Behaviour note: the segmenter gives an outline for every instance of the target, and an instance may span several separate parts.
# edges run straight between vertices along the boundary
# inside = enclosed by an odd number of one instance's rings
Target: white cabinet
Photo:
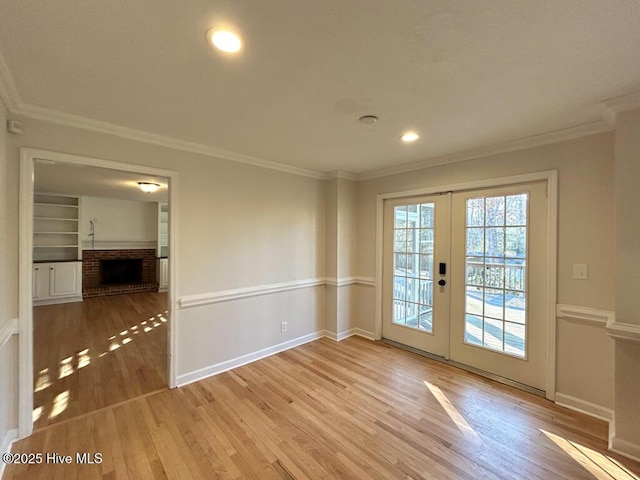
[[[169,271],[168,258],[159,258],[158,261],[158,268],[157,266],[158,277],[159,291],[167,291],[169,284]]]
[[[38,263],[33,265],[33,299],[35,305],[42,305],[56,303],[62,303],[78,301],[82,301],[82,262],[76,261],[74,262]]]

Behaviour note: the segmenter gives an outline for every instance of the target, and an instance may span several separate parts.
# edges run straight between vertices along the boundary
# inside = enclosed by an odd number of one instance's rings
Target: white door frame
[[[558,187],[556,170],[552,170],[498,178],[487,179],[463,183],[447,185],[441,185],[413,190],[378,194],[376,201],[376,265],[375,298],[375,340],[382,340],[382,309],[383,261],[383,211],[384,201],[388,199],[476,189],[488,188],[543,181],[547,182],[547,221],[548,225],[547,286],[547,345],[546,385],[545,390],[548,400],[555,400],[556,356],[556,314],[557,292],[557,203]]]
[[[178,175],[176,171],[80,156],[31,148],[21,148],[20,153],[19,222],[19,323],[18,428],[19,439],[28,436],[33,432],[33,408],[33,303],[32,298],[33,226],[35,159],[41,159],[64,163],[97,167],[130,172],[145,175],[160,176],[169,178],[169,201],[171,213],[169,225],[169,258],[171,259],[169,267],[169,306],[170,312],[168,326],[168,377],[167,381],[169,388],[175,388],[177,384],[177,317],[180,311],[176,308],[177,294],[177,249]]]

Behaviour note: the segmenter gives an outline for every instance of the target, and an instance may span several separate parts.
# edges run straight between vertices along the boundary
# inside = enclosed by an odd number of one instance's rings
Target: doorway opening
[[[172,299],[176,290],[174,271],[175,236],[174,228],[175,172],[159,169],[23,148],[21,152],[20,219],[20,386],[19,435],[28,436],[33,430],[175,385],[174,345],[176,317]],[[158,193],[143,193],[138,186],[139,180],[160,184]]]

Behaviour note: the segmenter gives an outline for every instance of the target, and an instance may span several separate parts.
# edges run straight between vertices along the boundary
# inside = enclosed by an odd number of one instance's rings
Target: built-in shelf
[[[158,236],[156,254],[157,258],[164,258],[168,257],[169,249],[169,207],[167,203],[158,203]]]
[[[33,256],[34,262],[43,262],[76,261],[80,258],[79,237],[78,227],[79,223],[80,200],[78,196],[55,194],[47,194],[35,193],[34,198],[34,223]]]

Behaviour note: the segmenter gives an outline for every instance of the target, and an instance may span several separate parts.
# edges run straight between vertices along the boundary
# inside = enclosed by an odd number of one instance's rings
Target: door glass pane
[[[527,218],[528,192],[513,195],[471,198],[466,201],[466,221],[465,332],[464,342],[524,358],[526,354],[526,316],[527,238],[528,233]]]
[[[433,274],[434,228],[434,203],[424,203],[394,207],[394,294],[393,323],[400,324],[432,333],[432,315],[433,293],[432,280]]]

